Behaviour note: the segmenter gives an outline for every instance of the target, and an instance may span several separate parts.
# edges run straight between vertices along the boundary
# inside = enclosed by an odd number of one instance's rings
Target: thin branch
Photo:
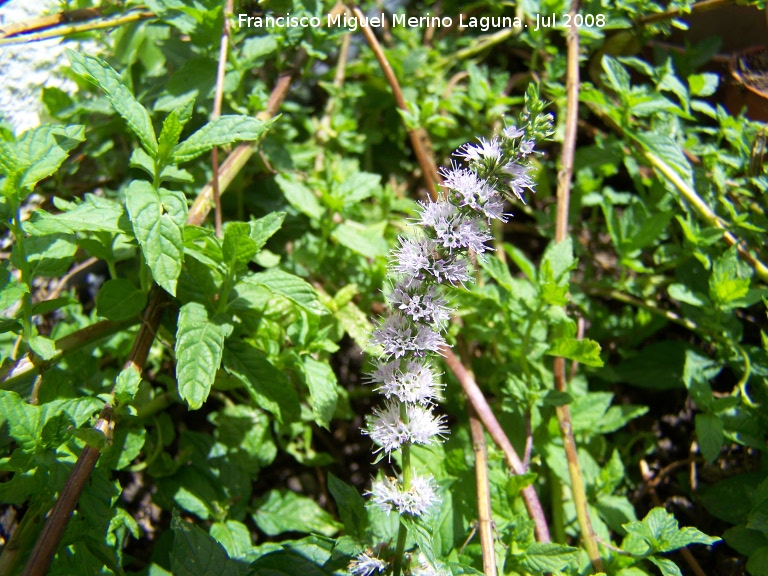
[[[475,456],[475,469],[477,488],[478,520],[484,572],[486,576],[496,576],[497,572],[496,559],[492,526],[491,504],[487,460],[487,450],[485,440],[485,431],[471,404],[468,404],[469,421]]]
[[[155,13],[148,11],[131,11],[119,17],[87,22],[79,24],[60,26],[38,33],[32,33],[16,36],[9,38],[0,38],[0,46],[17,45],[40,41],[52,38],[90,31],[107,28],[111,28],[155,17]]]
[[[428,135],[424,129],[420,127],[408,131],[410,140],[418,161],[422,169],[424,179],[431,197],[433,201],[437,199],[437,192],[438,176],[437,167],[434,162]],[[363,24],[366,20],[359,8],[352,6],[353,11],[361,24],[361,30],[373,52],[392,90],[398,108],[406,112],[409,110],[398,81],[378,40],[370,27]]]
[[[43,16],[16,23],[9,24],[0,28],[0,38],[5,38],[52,28],[59,25],[98,18],[102,13],[101,8],[87,8],[61,12],[56,14]]]
[[[219,118],[221,114],[227,58],[230,35],[230,18],[233,12],[233,0],[225,0],[223,19],[223,24],[220,45],[218,67],[213,109],[211,116],[211,121]],[[221,237],[222,233],[222,210],[221,206],[218,174],[219,170],[218,147],[214,146],[211,152],[212,156],[212,163],[213,175],[212,179],[215,210],[214,220],[215,222],[215,233],[217,237]]]
[[[494,442],[503,452],[508,466],[514,474],[521,475],[525,473],[523,464],[500,424],[496,418],[474,379],[451,349],[445,346],[439,351],[444,357],[446,363],[460,383],[469,401]],[[530,517],[534,522],[536,538],[540,542],[550,542],[549,531],[545,515],[537,494],[533,485],[528,485],[522,491],[522,496]]]
[[[579,40],[577,28],[569,28],[567,38],[567,76],[566,80],[567,102],[564,139],[561,158],[561,166],[558,176],[555,242],[563,242],[568,236],[568,228],[570,193],[577,134],[579,99]],[[589,517],[587,496],[579,462],[569,409],[567,405],[556,407],[556,414],[567,460],[573,498],[583,543],[595,572],[603,572],[604,568],[595,534]],[[558,392],[566,392],[567,387],[565,358],[555,357],[553,365],[555,388]],[[571,0],[570,12],[572,19],[578,14],[579,0]]]
[[[687,15],[678,9],[672,9],[664,12],[649,15],[637,20],[638,24],[651,24]],[[704,0],[690,6],[690,14],[707,11],[723,7],[734,3],[733,0]]]

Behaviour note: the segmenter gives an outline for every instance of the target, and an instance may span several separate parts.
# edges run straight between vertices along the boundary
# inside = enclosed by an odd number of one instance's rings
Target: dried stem
[[[437,199],[437,180],[438,176],[437,167],[434,162],[428,135],[424,129],[420,127],[408,131],[411,143],[422,171],[432,201]],[[361,23],[361,30],[373,52],[392,90],[398,108],[408,113],[409,110],[398,81],[379,42],[370,27],[362,24],[365,20],[363,13],[355,6],[350,7]]]
[[[473,408],[494,442],[503,452],[508,466],[514,474],[521,475],[525,473],[523,464],[513,446],[492,411],[474,379],[450,348],[443,346],[440,351],[444,358],[446,363],[460,383]],[[550,542],[550,536],[546,518],[537,494],[533,486],[529,485],[522,490],[522,496],[530,517],[534,521],[536,538],[541,542]]]
[[[568,236],[568,224],[570,192],[577,135],[579,94],[579,40],[577,28],[569,28],[567,39],[567,76],[566,80],[567,102],[564,139],[561,158],[561,166],[558,176],[555,242],[563,242]],[[555,409],[566,455],[574,504],[583,542],[593,568],[597,573],[604,570],[596,537],[589,518],[587,497],[578,457],[576,444],[573,434],[569,408],[566,404]],[[556,390],[566,392],[566,358],[558,357],[554,359],[553,370]],[[578,0],[571,0],[570,12],[573,19],[578,12],[579,4]]]
[[[485,439],[485,431],[481,422],[471,404],[469,404],[468,409],[469,421],[475,456],[475,469],[477,488],[478,518],[478,528],[480,536],[484,573],[488,576],[496,576],[497,572],[496,559],[492,526],[490,491],[487,461],[487,451]]]
[[[686,15],[678,9],[674,9],[659,13],[646,16],[637,20],[638,24],[651,24],[667,20]],[[720,8],[733,3],[733,0],[704,0],[690,6],[690,13],[704,12],[710,10]]]
[[[90,31],[99,29],[110,28],[155,17],[155,13],[148,11],[131,11],[119,17],[99,20],[94,22],[90,21],[80,24],[59,26],[37,33],[32,33],[5,38],[0,37],[0,47],[5,46],[22,44],[39,41],[51,38]]]
[[[213,109],[210,120],[214,120],[220,117],[223,97],[225,74],[230,35],[230,18],[233,12],[233,0],[225,0],[223,19],[223,25],[220,43],[219,57]],[[215,233],[217,237],[221,237],[222,233],[222,211],[220,198],[219,181],[219,170],[218,147],[214,146],[211,152],[212,156],[212,161],[213,175],[212,179],[215,210],[214,220],[215,222]]]
[[[56,14],[43,16],[20,22],[10,24],[0,27],[0,38],[6,38],[52,28],[58,25],[94,19],[100,17],[102,13],[101,8],[87,8],[61,12]]]

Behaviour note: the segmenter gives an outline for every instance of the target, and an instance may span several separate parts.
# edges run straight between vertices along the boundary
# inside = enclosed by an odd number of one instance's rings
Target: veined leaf
[[[305,355],[303,365],[306,382],[311,394],[310,403],[316,423],[327,429],[334,414],[338,398],[337,379],[331,367],[327,364],[313,359]]]
[[[222,243],[222,253],[225,263],[233,273],[242,268],[255,256],[258,251],[256,243],[249,235],[251,230],[249,224],[242,222],[229,222],[224,231],[224,237]]]
[[[104,283],[96,297],[96,310],[99,315],[113,321],[120,321],[138,315],[145,306],[147,297],[146,293],[136,288],[130,281],[120,278],[115,278]]]
[[[232,330],[232,326],[219,320],[210,318],[204,305],[193,301],[182,306],[178,319],[175,350],[176,356],[176,372],[180,396],[186,401],[191,409],[200,408],[207,398],[221,363],[225,340]]]
[[[283,296],[313,314],[325,314],[329,311],[320,301],[314,288],[304,280],[292,274],[276,269],[272,269],[267,271],[254,274],[243,280],[248,283],[264,286],[275,294]]]
[[[332,536],[337,533],[342,526],[337,522],[313,500],[290,491],[283,492],[276,490],[271,490],[268,494],[261,498],[256,507],[256,512],[253,516],[254,521],[261,530],[270,536],[274,536],[288,531],[311,532]]]
[[[159,285],[171,294],[175,295],[177,279],[181,271],[183,259],[183,227],[187,217],[187,203],[182,193],[169,191],[164,189],[157,190],[150,183],[143,181],[133,181],[126,191],[126,206],[135,234],[154,279]]]
[[[600,357],[600,347],[598,343],[589,339],[580,340],[573,338],[561,338],[553,341],[547,353],[549,355],[556,356],[579,362],[588,366],[601,367],[603,363]]]
[[[125,212],[122,206],[116,201],[98,197],[92,194],[86,194],[84,201],[73,208],[60,214],[54,215],[41,210],[33,212],[30,222],[24,223],[24,229],[28,234],[36,236],[58,233],[70,233],[86,231],[96,232],[123,233],[130,234],[131,230],[128,221],[123,219]]]
[[[273,212],[265,216],[250,222],[250,237],[256,244],[257,250],[261,250],[266,243],[281,227],[286,216],[286,212]]]
[[[172,571],[175,576],[244,576],[247,572],[247,565],[230,559],[222,545],[195,525],[185,522],[175,513],[171,524],[174,534],[174,541],[172,550],[170,555]]]
[[[139,139],[146,150],[155,158],[158,153],[158,144],[149,113],[144,106],[140,104],[133,94],[123,83],[119,74],[105,62],[98,58],[68,50],[68,54],[71,62],[73,71],[98,87],[104,92],[117,113],[124,119],[129,127]]]
[[[168,115],[164,121],[158,141],[158,165],[164,166],[172,154],[174,148],[178,142],[183,129],[192,116],[194,99],[185,105],[176,108]]]
[[[244,342],[233,339],[227,346],[224,356],[224,368],[231,374],[243,382],[247,390],[256,403],[263,409],[273,413],[279,422],[286,423],[298,420],[300,413],[300,402],[297,394],[291,383],[282,372],[273,366],[263,352]]]
[[[172,161],[177,164],[189,161],[217,146],[221,146],[238,141],[254,141],[259,139],[271,126],[275,119],[265,122],[249,116],[233,115],[225,115],[211,121],[194,133],[187,139],[174,147],[172,155]]]

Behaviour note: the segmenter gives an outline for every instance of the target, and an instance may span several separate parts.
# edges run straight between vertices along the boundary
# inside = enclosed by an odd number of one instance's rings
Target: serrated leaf
[[[565,570],[570,567],[575,567],[578,563],[579,549],[564,545],[552,543],[533,543],[526,549],[524,554],[520,556],[518,561],[520,565],[528,571],[538,574],[560,572]]]
[[[77,250],[77,245],[69,235],[61,234],[52,234],[44,236],[33,236],[26,239],[24,243],[24,249],[29,271],[32,277],[40,277],[51,278],[63,275],[68,269]],[[12,250],[11,259],[12,263],[18,268],[20,267],[20,256],[18,250],[18,244],[15,244]]]
[[[344,529],[346,534],[360,539],[364,538],[366,528],[368,524],[368,518],[365,507],[365,503],[358,489],[347,484],[331,473],[328,473],[328,489],[335,501],[340,519],[344,525]]]
[[[723,425],[722,421],[715,414],[697,414],[695,417],[695,425],[696,435],[701,453],[707,462],[711,463],[715,461],[719,455],[723,445],[724,440]]]
[[[287,298],[302,308],[313,314],[320,315],[328,313],[327,309],[320,301],[314,288],[307,282],[295,275],[276,269],[272,269],[267,271],[254,274],[244,278],[245,282],[266,287],[273,293]]]
[[[121,371],[117,376],[114,394],[118,404],[126,404],[131,402],[138,391],[141,380],[141,375],[133,366],[129,366]]]
[[[227,345],[224,355],[223,364],[227,372],[242,381],[251,396],[259,407],[274,414],[278,421],[282,423],[288,423],[298,420],[300,412],[300,401],[292,384],[283,373],[272,365],[263,352],[244,342],[234,339]]]
[[[157,162],[158,166],[164,167],[171,156],[174,148],[177,144],[184,127],[191,118],[193,110],[194,99],[186,104],[173,109],[164,121],[158,141],[158,157]]]
[[[249,222],[250,228],[250,237],[256,243],[257,250],[261,250],[266,243],[281,227],[286,216],[286,212],[273,212],[263,217]]]
[[[647,559],[659,568],[663,576],[683,576],[678,566],[671,560],[667,558],[658,556],[651,556]]]
[[[133,94],[123,83],[119,74],[105,62],[97,57],[79,54],[71,50],[67,50],[71,62],[73,71],[98,87],[104,92],[117,113],[124,119],[129,127],[136,135],[149,154],[156,158],[158,151],[158,146],[155,133],[149,113],[138,101]]]
[[[319,220],[325,212],[318,199],[312,191],[299,181],[293,175],[279,175],[274,179],[282,191],[286,199],[291,205],[302,213],[314,220]]]
[[[38,210],[32,213],[30,221],[24,224],[24,230],[32,235],[39,236],[57,233],[69,233],[90,231],[95,232],[124,233],[131,234],[131,229],[127,220],[121,221],[126,212],[118,202],[110,199],[98,197],[92,194],[86,194],[83,202],[60,214],[54,215],[42,210]]]
[[[199,528],[180,519],[176,511],[172,520],[171,527],[174,533],[174,541],[170,556],[172,572],[175,576],[243,576],[247,571],[247,565],[238,562],[229,558],[224,548],[209,535]]]
[[[626,133],[633,139],[639,143],[646,150],[657,156],[673,169],[689,186],[693,187],[693,172],[690,163],[683,153],[679,145],[670,137],[658,132],[647,132],[645,133]]]
[[[381,175],[364,172],[356,172],[344,179],[334,190],[335,193],[342,197],[343,201],[348,205],[352,205],[369,197],[379,188],[381,180]]]
[[[0,267],[0,292],[0,312],[17,303],[28,290],[25,284],[19,283],[9,270],[3,267]]]
[[[85,138],[84,127],[79,125],[68,126],[44,125],[26,131],[14,142],[0,142],[0,170],[9,177],[9,182],[13,181],[19,190],[31,191],[39,181],[53,174],[68,156],[70,151],[80,144]],[[24,195],[17,199],[22,200]]]
[[[178,319],[175,350],[176,356],[176,373],[180,395],[186,401],[191,409],[199,409],[207,398],[221,363],[225,340],[232,331],[232,325],[215,318],[210,320],[206,307],[196,302],[190,302],[181,307]]]
[[[259,500],[255,507],[256,511],[252,516],[257,526],[265,533],[270,536],[274,536],[291,531],[322,534],[330,537],[337,533],[342,526],[334,519],[313,500],[290,491],[271,490]]]
[[[137,239],[155,282],[171,294],[175,296],[176,284],[183,264],[183,227],[187,217],[187,204],[183,194],[162,189],[157,190],[149,182],[134,180],[126,191],[126,207]]]
[[[222,243],[222,253],[224,262],[233,273],[245,267],[250,260],[255,256],[258,251],[256,243],[250,236],[250,224],[243,222],[229,222],[224,231],[224,237]]]
[[[645,541],[650,548],[651,553],[668,552],[684,547],[690,544],[697,543],[709,545],[720,540],[720,538],[708,536],[694,528],[688,527],[680,530],[677,521],[674,516],[661,507],[656,507],[650,511],[643,520],[624,524],[623,528],[629,533]]]
[[[224,115],[209,122],[185,140],[174,147],[171,159],[176,164],[184,163],[193,159],[217,146],[221,146],[239,141],[256,141],[269,129],[276,119],[265,122],[249,116],[237,115]]]
[[[53,358],[57,352],[56,345],[54,341],[46,337],[40,335],[36,335],[30,339],[29,346],[32,351],[43,360],[47,361]]]
[[[243,558],[252,550],[252,544],[250,532],[247,526],[241,522],[230,520],[224,522],[216,522],[210,526],[210,535],[223,546],[230,558]]]
[[[602,66],[611,87],[622,95],[630,90],[630,76],[624,67],[616,60],[607,55],[603,55],[602,60]]]
[[[340,244],[365,257],[373,259],[386,256],[389,252],[389,246],[383,235],[386,222],[370,225],[364,225],[348,219],[347,221],[338,225],[331,233],[331,237]]]
[[[315,360],[306,355],[303,359],[303,369],[306,383],[310,391],[310,403],[315,421],[320,426],[329,429],[329,425],[335,411],[338,400],[338,386],[336,377],[330,366],[326,363]]]
[[[549,349],[546,353],[548,355],[561,357],[590,366],[597,367],[603,367],[603,362],[600,357],[600,345],[595,341],[588,339],[579,340],[574,338],[560,338],[553,341]]]
[[[299,554],[291,551],[282,550],[263,555],[250,565],[250,569],[249,576],[294,576],[298,575],[305,576],[330,576],[330,573],[310,560]]]
[[[41,423],[41,411],[39,407],[30,405],[23,401],[17,393],[10,391],[0,390],[0,422],[5,421],[4,429],[7,425],[7,432],[25,452],[31,452],[35,448]]]
[[[508,268],[500,259],[495,256],[490,255],[486,255],[477,259],[482,268],[488,272],[488,273],[497,283],[508,291],[512,291],[513,287],[513,280]]]
[[[117,278],[105,282],[96,296],[96,313],[112,321],[121,321],[138,315],[144,308],[148,295],[134,286],[132,282],[125,279]]]

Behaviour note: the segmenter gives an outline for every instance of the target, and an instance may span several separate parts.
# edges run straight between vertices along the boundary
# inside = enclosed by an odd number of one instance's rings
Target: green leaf
[[[170,556],[172,573],[176,576],[244,576],[247,571],[247,565],[240,563],[229,558],[224,548],[212,537],[196,526],[181,520],[177,512],[175,512],[170,526],[174,533],[174,540]]]
[[[709,280],[709,294],[713,302],[721,308],[728,308],[728,304],[745,297],[749,293],[750,278],[743,275],[740,268],[736,248],[734,247],[725,252],[722,256],[716,259],[712,267],[712,273]]]
[[[121,371],[116,379],[115,392],[115,397],[119,405],[129,404],[132,401],[138,391],[141,380],[140,372],[131,365]]]
[[[191,160],[215,147],[224,145],[239,141],[256,141],[269,129],[276,119],[265,122],[249,116],[233,115],[224,115],[209,122],[173,149],[172,160],[175,164],[180,164]]]
[[[695,417],[695,426],[696,434],[700,450],[705,459],[709,463],[714,462],[719,455],[724,441],[723,426],[722,421],[715,414],[697,414]]]
[[[534,543],[528,547],[523,555],[519,556],[518,564],[526,570],[537,574],[561,572],[569,568],[575,568],[578,564],[579,549],[565,545],[550,543]]]
[[[286,216],[286,212],[273,212],[261,218],[250,222],[250,237],[256,243],[257,250],[261,250],[266,243],[281,227]]]
[[[630,522],[622,526],[628,533],[645,541],[650,548],[650,553],[669,552],[696,543],[710,545],[720,540],[720,538],[707,536],[696,528],[688,527],[680,530],[677,521],[674,516],[661,507],[656,507],[641,521]]]
[[[328,473],[328,489],[335,501],[346,534],[358,538],[363,539],[365,535],[365,531],[368,524],[368,518],[365,507],[365,503],[358,489],[347,484],[331,473]]]
[[[305,576],[331,576],[329,572],[320,567],[316,563],[295,552],[283,550],[267,554],[257,559],[250,567],[249,576],[294,576],[298,575]]]
[[[328,364],[314,359],[308,356],[303,357],[303,369],[306,383],[310,391],[310,403],[315,421],[320,426],[327,429],[334,414],[338,398],[338,386],[335,374]]]
[[[117,278],[105,282],[96,296],[96,313],[112,321],[121,321],[138,315],[145,307],[148,294],[134,287],[132,282],[125,279]]]
[[[224,262],[233,273],[245,267],[250,260],[255,256],[258,251],[256,243],[250,236],[251,227],[248,223],[240,222],[229,222],[224,231],[224,236],[222,244],[222,253]]]
[[[258,406],[274,414],[278,421],[282,423],[288,423],[298,420],[300,413],[300,401],[293,386],[284,373],[273,366],[262,351],[242,341],[234,339],[227,346],[224,354],[223,365],[227,372],[240,380]]]
[[[663,576],[683,576],[678,566],[671,560],[667,558],[659,556],[650,556],[648,560],[659,568]]]
[[[183,227],[187,217],[187,206],[185,196],[179,192],[173,192],[163,189],[157,190],[149,182],[133,180],[126,191],[126,205],[136,238],[139,242],[144,257],[155,281],[170,294],[175,295],[177,280],[182,268],[183,258]]]
[[[617,92],[623,95],[630,90],[630,76],[624,67],[616,60],[607,55],[603,55],[602,60],[602,66],[611,87]]]
[[[4,310],[17,303],[28,290],[25,284],[19,283],[9,270],[4,267],[0,267],[0,292],[0,311]]]
[[[483,269],[487,271],[490,276],[501,286],[510,292],[513,290],[513,280],[508,268],[497,256],[485,255],[484,257],[478,258],[478,262]]]
[[[693,187],[693,172],[690,163],[683,153],[679,145],[671,138],[659,132],[631,133],[627,132],[628,136],[635,140],[646,150],[657,156],[673,169],[689,186]]]
[[[328,313],[327,309],[320,301],[314,288],[304,280],[294,275],[278,269],[272,269],[267,271],[254,274],[244,278],[244,282],[265,287],[275,294],[283,296],[312,314],[320,315]]]
[[[31,277],[53,278],[63,275],[68,269],[77,250],[77,245],[70,236],[62,234],[53,234],[45,236],[33,236],[25,239],[24,247]],[[20,267],[20,257],[17,244],[12,248],[11,259],[12,263],[18,268]]]
[[[43,336],[35,335],[29,342],[29,346],[35,354],[45,361],[52,359],[57,354],[56,346],[54,341]]]
[[[67,126],[43,125],[25,132],[14,142],[4,142],[0,140],[0,172],[5,173],[9,178],[13,177],[19,190],[31,191],[39,181],[55,173],[72,150],[85,140],[84,127],[79,125]],[[21,195],[17,200],[22,200],[25,195]]]
[[[184,105],[180,106],[171,111],[164,121],[158,141],[158,151],[157,166],[164,167],[170,158],[174,148],[178,142],[184,127],[191,118],[193,111],[193,107],[194,101],[193,100]]]
[[[252,549],[252,544],[250,532],[247,526],[241,522],[230,520],[223,522],[216,522],[210,526],[210,535],[223,546],[230,558],[244,558]]]
[[[19,445],[24,452],[33,452],[36,446],[41,424],[40,407],[30,405],[23,401],[17,393],[0,389],[0,422],[5,421],[8,433]]]
[[[200,408],[207,398],[221,363],[225,340],[232,331],[232,326],[218,319],[210,319],[206,307],[196,302],[190,302],[181,307],[178,319],[175,350],[176,356],[176,373],[180,395],[188,404],[191,410]]]
[[[342,245],[359,254],[365,257],[373,259],[386,256],[389,252],[389,246],[383,235],[387,222],[382,222],[371,225],[364,225],[351,220],[347,220],[336,227],[331,234],[331,237]]]
[[[279,175],[274,179],[282,191],[286,199],[291,205],[302,213],[314,220],[319,220],[323,217],[325,210],[321,205],[316,195],[302,183],[297,180],[293,175]]]
[[[355,172],[341,182],[333,191],[340,196],[341,196],[346,205],[352,205],[368,198],[380,187],[381,175],[364,172]]]
[[[24,224],[24,230],[32,235],[39,236],[57,233],[94,232],[124,233],[131,234],[131,228],[127,221],[121,222],[125,212],[121,204],[113,200],[96,196],[92,194],[86,194],[83,202],[60,214],[54,215],[42,210],[33,212],[30,221]]]
[[[335,535],[342,526],[334,519],[313,500],[290,491],[271,490],[256,503],[256,512],[252,516],[258,528],[271,537],[287,532],[319,533],[330,537]]]
[[[603,367],[603,362],[600,357],[600,345],[595,341],[588,339],[579,340],[574,338],[560,338],[554,340],[546,354],[561,357],[584,364],[588,366],[599,367]]]
[[[129,127],[139,139],[143,146],[151,156],[156,157],[158,152],[158,145],[155,133],[149,113],[138,101],[132,93],[123,83],[119,74],[104,61],[92,56],[79,54],[71,50],[67,50],[71,62],[73,71],[98,87],[104,92],[117,113],[124,119]]]

